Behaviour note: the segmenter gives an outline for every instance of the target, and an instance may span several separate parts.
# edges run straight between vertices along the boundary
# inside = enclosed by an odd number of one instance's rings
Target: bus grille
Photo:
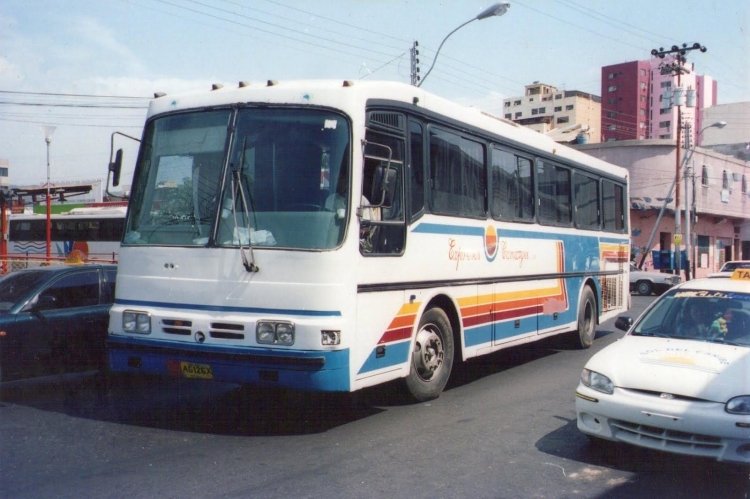
[[[192,321],[173,319],[162,319],[162,329],[163,333],[187,336],[191,335]]]
[[[245,328],[244,324],[217,322],[210,324],[210,331],[209,333],[212,338],[223,339],[241,340],[245,338],[244,332]]]
[[[618,309],[625,306],[624,302],[623,283],[624,280],[622,275],[611,277],[604,277],[601,279],[602,289],[602,311],[605,312],[614,309]]]

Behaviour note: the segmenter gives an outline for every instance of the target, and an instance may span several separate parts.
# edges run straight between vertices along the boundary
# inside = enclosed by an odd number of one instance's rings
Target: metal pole
[[[685,170],[685,177],[684,181],[685,197],[684,201],[685,211],[685,237],[686,255],[685,278],[686,282],[691,279],[691,265],[693,260],[691,250],[692,250],[691,239],[691,231],[692,219],[689,200],[690,196],[688,178],[692,173],[692,169],[690,165],[686,165]]]
[[[51,256],[51,207],[50,184],[50,158],[49,154],[51,141],[51,137],[47,136],[45,138],[47,154],[47,173],[46,196],[46,261],[49,265]]]

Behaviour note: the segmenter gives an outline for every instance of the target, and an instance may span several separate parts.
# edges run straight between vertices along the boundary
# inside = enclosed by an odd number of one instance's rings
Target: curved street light
[[[510,7],[510,3],[504,2],[497,3],[480,12],[477,16],[465,22],[457,27],[445,36],[439,45],[432,63],[426,74],[417,85],[419,87],[422,85],[434,67],[438,56],[442,47],[448,38],[454,33],[466,25],[474,21],[486,19],[486,18],[496,16],[501,16],[505,14]]]
[[[691,280],[691,271],[694,276],[693,268],[695,264],[692,253],[693,252],[692,243],[692,213],[695,208],[695,196],[689,202],[688,198],[690,194],[688,188],[688,175],[689,163],[692,159],[694,153],[701,136],[704,131],[709,128],[723,128],[727,125],[726,121],[721,120],[701,128],[696,135],[693,145],[690,149],[688,155],[685,159],[685,193],[684,197],[685,201],[685,224],[686,228],[685,239],[685,250],[688,262],[685,272],[686,280]],[[693,190],[695,181],[693,174]],[[676,206],[676,211],[680,208]]]
[[[47,169],[46,198],[46,225],[45,229],[46,237],[46,263],[49,264],[51,255],[51,207],[50,184],[50,147],[52,140],[52,136],[56,128],[55,126],[43,126],[42,129],[44,133],[46,146]]]

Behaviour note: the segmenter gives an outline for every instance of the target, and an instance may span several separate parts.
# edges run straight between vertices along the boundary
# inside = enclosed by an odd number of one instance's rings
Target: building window
[[[662,121],[660,122],[659,123],[659,127],[662,128],[669,128],[671,125],[671,121]]]
[[[607,126],[608,130],[609,130],[613,131],[617,129],[617,126],[615,124],[611,124]]]
[[[522,112],[516,112],[515,115],[515,119],[518,119],[522,117]]]
[[[556,122],[559,124],[568,123],[569,121],[569,117],[567,116],[561,116],[556,119]]]
[[[569,111],[574,109],[574,105],[570,104],[571,105],[566,105],[565,107],[566,111]]]
[[[709,186],[709,176],[708,167],[707,165],[703,165],[702,169],[701,180],[701,184],[704,188]]]
[[[514,101],[513,105],[521,105],[522,101],[521,100],[518,100]]]
[[[563,94],[556,94],[555,97],[555,99],[561,99],[563,98]]]
[[[741,184],[741,191],[743,194],[747,193],[747,182],[746,175],[744,174],[742,175]]]
[[[533,115],[537,115],[538,114],[538,110],[537,108],[533,108],[532,107],[531,112],[532,117]]]
[[[508,120],[512,119],[512,113],[506,113],[505,115],[505,119],[509,119]]]
[[[539,108],[539,114],[543,114],[546,113],[546,107],[543,107]]]
[[[611,85],[608,87],[608,91],[611,92],[613,92],[617,90],[617,86],[615,85]]]
[[[697,264],[699,268],[709,268],[710,241],[709,236],[697,235],[696,239],[697,241],[697,251],[698,255]]]
[[[729,178],[726,170],[723,170],[722,175],[722,189],[728,190],[729,188]]]
[[[506,101],[505,103],[504,101],[504,107],[510,107],[510,101]]]
[[[555,106],[554,108],[554,112],[560,112],[562,111],[562,107],[560,106]]]

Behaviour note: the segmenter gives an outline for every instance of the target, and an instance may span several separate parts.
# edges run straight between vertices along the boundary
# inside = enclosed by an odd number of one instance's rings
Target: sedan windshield
[[[664,295],[635,326],[632,334],[638,336],[653,336],[714,342],[750,347],[750,293],[745,293],[693,290],[676,290]]]
[[[22,271],[11,273],[0,280],[0,313],[6,312],[21,300],[25,298],[31,290],[36,288],[36,286],[47,278],[47,273],[39,271]]]

